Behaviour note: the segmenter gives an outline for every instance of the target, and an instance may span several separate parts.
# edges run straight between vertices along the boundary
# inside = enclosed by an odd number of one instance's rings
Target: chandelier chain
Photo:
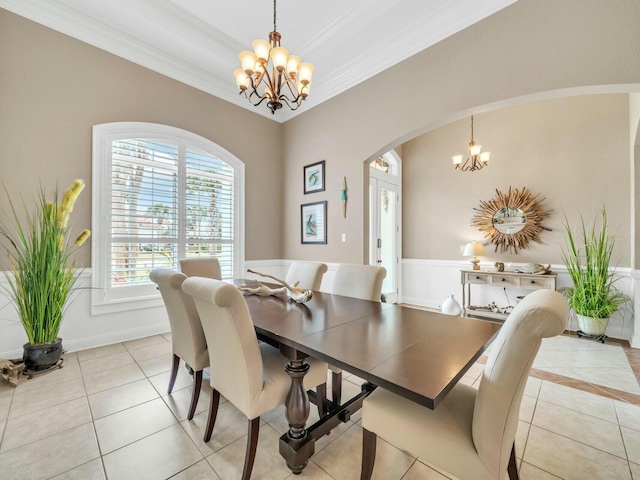
[[[273,24],[273,30],[274,32],[277,31],[276,24],[276,0],[274,0],[273,15],[274,19]]]
[[[473,144],[474,140],[474,128],[473,115],[471,115],[471,141]]]

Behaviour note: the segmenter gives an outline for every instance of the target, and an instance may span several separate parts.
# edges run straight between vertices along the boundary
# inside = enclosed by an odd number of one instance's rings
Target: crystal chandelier
[[[256,107],[267,99],[267,105],[273,115],[285,102],[291,110],[296,110],[307,97],[309,93],[314,66],[310,63],[301,61],[300,56],[290,55],[288,50],[280,45],[281,35],[276,30],[276,0],[274,0],[273,17],[273,30],[269,35],[269,41],[259,39],[252,43],[254,51],[242,51],[239,55],[242,68],[234,70],[234,75],[241,94]],[[257,90],[262,87],[262,94]]]
[[[482,146],[475,144],[473,134],[473,116],[471,116],[471,139],[469,145],[469,155],[463,165],[463,155],[456,155],[452,157],[453,162],[455,169],[458,169],[464,172],[480,170],[489,164],[490,152],[481,152]]]

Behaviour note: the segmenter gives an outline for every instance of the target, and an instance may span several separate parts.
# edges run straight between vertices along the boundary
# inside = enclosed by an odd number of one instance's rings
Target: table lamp
[[[474,242],[466,244],[465,248],[463,252],[463,256],[472,257],[470,261],[473,265],[473,270],[480,270],[479,264],[480,260],[476,256],[483,256],[485,253],[483,245],[474,241]]]

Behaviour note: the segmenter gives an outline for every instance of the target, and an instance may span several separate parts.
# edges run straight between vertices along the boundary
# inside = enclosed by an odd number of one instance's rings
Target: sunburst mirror
[[[488,201],[480,201],[480,208],[474,208],[475,212],[470,225],[477,228],[496,246],[494,251],[513,251],[516,255],[519,249],[525,249],[531,240],[541,243],[539,236],[543,230],[552,231],[541,224],[550,213],[544,208],[543,203],[545,199],[533,194],[524,186],[521,190],[509,187],[509,191],[505,194],[496,189],[496,196]]]

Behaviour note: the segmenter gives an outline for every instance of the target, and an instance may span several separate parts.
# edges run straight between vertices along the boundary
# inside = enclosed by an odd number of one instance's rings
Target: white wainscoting
[[[169,331],[169,324],[164,306],[101,315],[91,315],[89,290],[81,288],[66,311],[60,334],[65,350],[76,351],[134,339]],[[461,302],[460,270],[469,268],[469,262],[414,259],[403,259],[402,291],[399,302],[434,308],[439,308],[449,294],[454,294],[456,299]],[[640,308],[640,270],[618,269],[619,280],[618,287],[635,299],[611,319],[607,332],[610,337],[629,340],[632,346],[640,349],[640,325],[634,326],[634,308]],[[8,286],[5,277],[0,275],[0,358],[18,358],[22,356],[22,346],[27,340],[12,304],[6,296],[3,287]],[[517,295],[527,294],[526,290],[490,287],[472,286],[473,304],[487,304],[493,300],[500,306],[508,305],[507,298],[513,304]],[[272,260],[246,261],[245,268],[272,275],[284,279],[292,260],[274,259]],[[328,268],[321,286],[321,291],[330,291],[337,264],[327,262]],[[558,274],[558,287],[569,286],[571,282],[563,265],[553,265],[551,269]],[[79,286],[88,286],[90,281],[90,270],[85,270],[80,279]],[[262,278],[246,272],[246,278]],[[576,329],[575,319],[571,319],[571,330]],[[480,264],[482,268],[493,269],[493,265]],[[512,264],[505,267],[512,269],[520,265]]]
[[[402,303],[419,305],[438,309],[449,294],[453,294],[458,302],[462,303],[461,269],[470,269],[470,263],[466,261],[451,261],[416,259],[403,259],[403,282]],[[640,323],[634,327],[634,300],[623,307],[611,318],[606,334],[613,338],[629,340],[632,346],[640,349]],[[530,292],[524,289],[477,286],[471,286],[472,304],[479,305],[486,305],[493,301],[499,306],[515,305],[515,300],[518,295],[524,295]],[[636,308],[640,308],[640,271],[618,268],[616,272],[618,277],[617,286],[622,291],[635,299]],[[558,288],[571,286],[571,281],[564,265],[552,265],[552,270],[558,274],[557,283]],[[570,321],[570,330],[577,330],[577,323],[573,315]],[[506,264],[505,269],[512,270],[525,264]],[[481,264],[481,269],[494,269],[493,264]]]
[[[73,300],[66,309],[59,336],[63,339],[63,347],[70,352],[82,350],[167,332],[170,330],[168,319],[165,308],[161,303],[156,307],[96,315],[91,315],[90,292],[86,287],[90,286],[91,273],[90,269],[85,269],[80,278]],[[0,275],[0,358],[21,358],[23,353],[22,346],[28,341],[13,305],[5,293],[8,284],[4,275]],[[265,261],[245,261],[246,268],[278,276],[285,274],[290,263],[279,260],[269,260]],[[246,274],[247,278],[254,278],[252,274]]]

